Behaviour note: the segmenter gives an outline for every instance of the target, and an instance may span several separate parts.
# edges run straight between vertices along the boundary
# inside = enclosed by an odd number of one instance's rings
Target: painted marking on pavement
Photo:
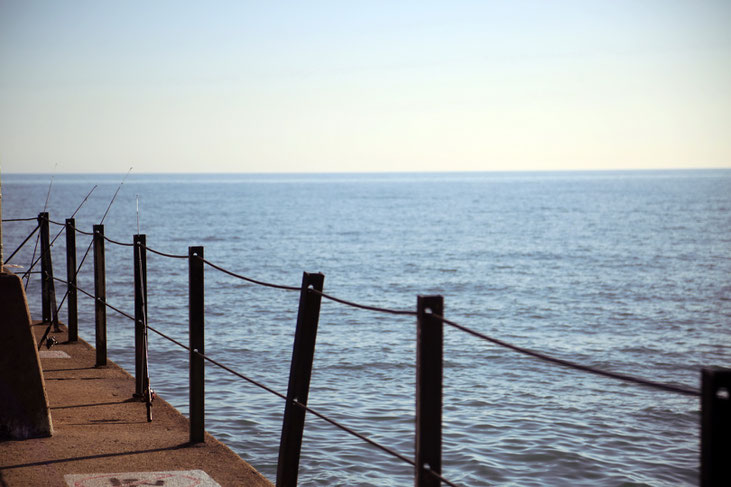
[[[201,470],[189,470],[187,471],[136,472],[114,473],[76,474],[68,474],[63,477],[69,487],[144,487],[151,486],[174,487],[221,487],[207,473]]]
[[[61,359],[72,358],[69,354],[64,351],[40,351],[39,354],[40,358],[63,358]]]

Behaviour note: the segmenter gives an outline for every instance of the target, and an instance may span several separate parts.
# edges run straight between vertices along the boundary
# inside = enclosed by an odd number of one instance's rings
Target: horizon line
[[[731,164],[723,166],[685,167],[651,168],[596,168],[576,169],[572,168],[546,169],[521,169],[499,170],[439,170],[369,171],[226,171],[135,171],[133,165],[131,175],[210,175],[214,174],[259,175],[379,175],[391,174],[395,175],[402,174],[474,174],[497,173],[572,173],[589,172],[593,173],[610,172],[649,172],[672,171],[698,171],[731,170]],[[27,172],[3,171],[0,167],[0,174],[9,175],[115,175],[124,174],[128,171],[93,171],[87,172],[67,171],[31,171]]]

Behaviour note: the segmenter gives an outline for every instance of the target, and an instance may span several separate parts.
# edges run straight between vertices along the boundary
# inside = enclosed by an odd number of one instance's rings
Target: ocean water
[[[583,364],[698,389],[701,366],[729,366],[731,362],[731,170],[606,172],[272,175],[129,175],[104,222],[106,236],[129,243],[139,224],[150,248],[185,255],[189,246],[205,246],[205,258],[234,272],[269,282],[299,286],[303,271],[325,273],[324,292],[363,304],[414,310],[417,295],[443,294],[447,318],[497,338]],[[498,347],[446,326],[444,339],[443,476],[460,485],[696,486],[699,467],[699,400],[562,368]],[[323,300],[309,401],[310,406],[410,458],[414,451],[415,318],[380,314]],[[206,267],[206,354],[285,394],[299,293],[255,286]],[[206,428],[274,481],[284,401],[208,364],[206,368]],[[307,416],[299,478],[302,486],[401,486],[413,483],[413,468],[313,416]],[[149,325],[187,342],[187,261],[148,254]],[[48,204],[52,221],[67,219],[95,183],[98,187],[76,216],[78,228],[88,231],[101,219],[123,175],[55,175]],[[187,352],[151,333],[150,372],[154,390],[187,414]],[[43,209],[51,175],[3,175],[3,218],[33,217]],[[108,303],[133,313],[132,249],[106,244]],[[109,358],[134,372],[132,321],[108,310]],[[33,222],[3,224],[6,258],[33,227]],[[79,295],[80,335],[93,344],[93,302]],[[28,289],[32,315],[40,317],[40,285],[35,275]],[[55,275],[65,277],[64,236],[54,246]],[[79,286],[93,292],[90,255],[79,278]],[[28,266],[35,239],[11,263]],[[90,238],[77,235],[79,262]]]

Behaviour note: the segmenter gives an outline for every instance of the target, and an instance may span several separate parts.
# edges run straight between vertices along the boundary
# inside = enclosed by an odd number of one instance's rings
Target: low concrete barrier
[[[22,439],[51,436],[53,430],[39,357],[32,333],[30,315],[24,290],[20,276],[0,271],[0,438]]]

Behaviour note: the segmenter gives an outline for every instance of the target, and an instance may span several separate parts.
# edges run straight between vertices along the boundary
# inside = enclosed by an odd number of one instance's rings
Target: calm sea
[[[205,246],[205,258],[232,271],[269,282],[299,286],[303,271],[325,273],[325,293],[363,304],[414,310],[417,295],[442,294],[446,317],[494,337],[588,365],[678,385],[698,387],[700,367],[731,364],[731,176],[730,170],[698,171],[298,175],[130,175],[105,220],[106,236],[129,243],[139,224],[150,248],[185,255],[189,246]],[[699,401],[545,364],[447,327],[445,335],[443,476],[460,485],[680,486],[697,484],[699,464]],[[415,319],[352,309],[328,300],[323,301],[309,405],[410,458],[414,450]],[[299,293],[254,286],[206,267],[206,348],[208,355],[281,392],[285,393]],[[275,476],[284,401],[223,371],[207,365],[206,428],[272,480]],[[315,417],[307,417],[300,469],[301,486],[400,486],[412,484],[412,468]],[[149,325],[187,342],[187,262],[148,254]],[[123,175],[55,175],[48,205],[52,220],[64,222],[95,183],[98,187],[76,216],[79,228],[88,231],[100,220]],[[187,414],[187,353],[154,334],[150,338],[151,383],[161,396]],[[3,175],[3,218],[31,217],[43,210],[51,175]],[[108,303],[133,313],[132,249],[106,244]],[[109,310],[110,358],[133,372],[133,322]],[[6,256],[24,239],[34,223],[4,223]],[[80,295],[80,334],[93,343],[93,303]],[[40,291],[36,275],[28,290],[32,315],[40,318]],[[64,238],[55,245],[55,274],[65,276]],[[93,291],[90,257],[79,279],[79,287]],[[35,240],[11,263],[28,265]],[[89,237],[77,236],[80,261]]]

